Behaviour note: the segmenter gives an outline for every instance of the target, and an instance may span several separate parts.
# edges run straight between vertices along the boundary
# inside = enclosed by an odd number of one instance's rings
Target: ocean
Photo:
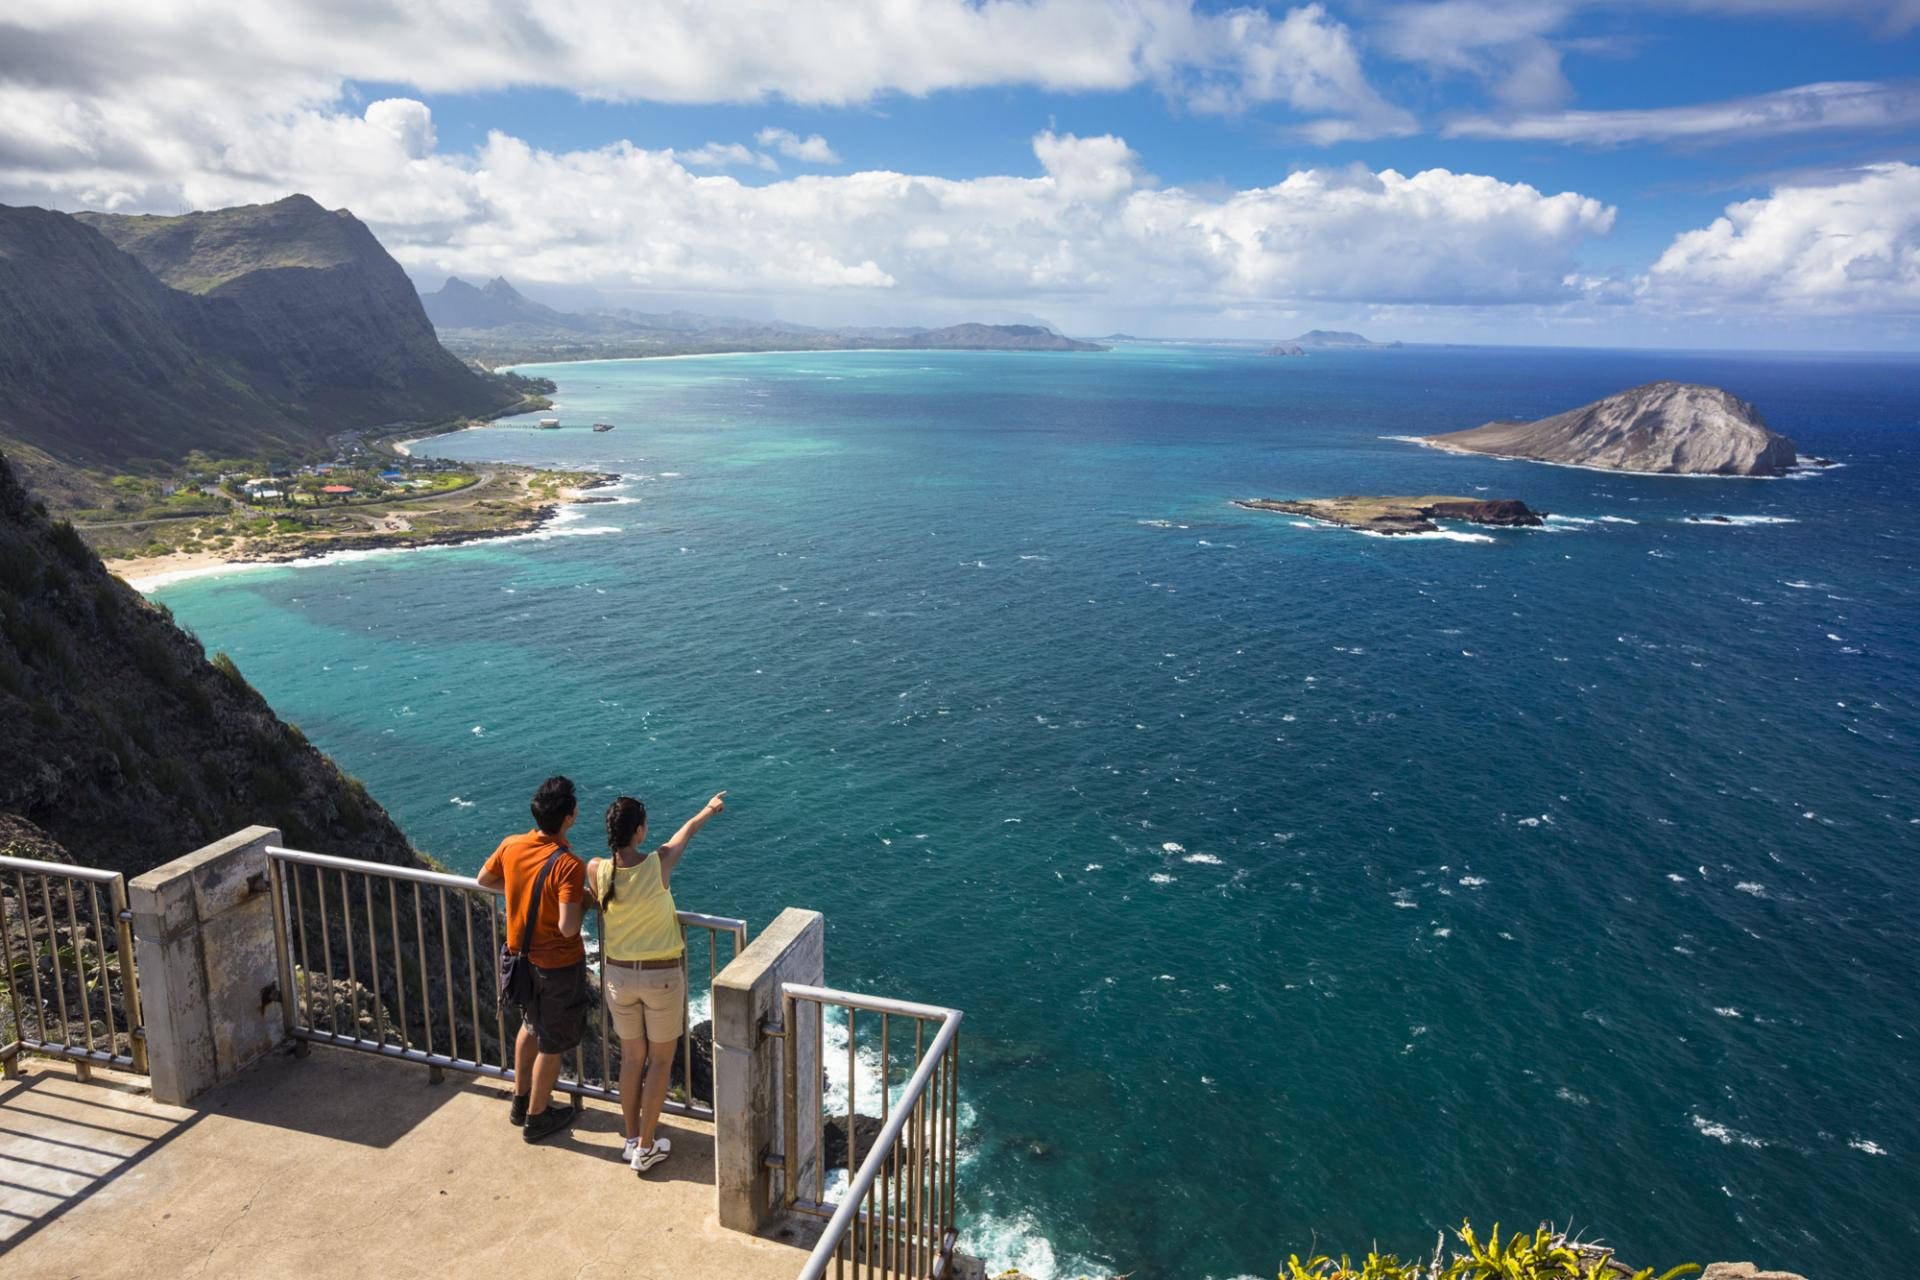
[[[534,431],[531,417],[428,441],[416,453],[613,470],[623,482],[530,538],[171,582],[156,595],[384,803],[420,847],[471,872],[556,770],[580,784],[586,846],[607,798],[642,795],[663,834],[721,787],[730,797],[675,879],[681,906],[765,923],[789,904],[825,912],[830,984],[964,1008],[962,1221],[969,1247],[1038,1276],[1271,1277],[1290,1250],[1427,1252],[1443,1227],[1552,1221],[1613,1243],[1640,1266],[1736,1257],[1824,1278],[1920,1274],[1920,515],[1920,359],[1422,347],[1266,359],[1233,347],[1124,345],[1109,353],[814,353],[551,365],[562,431]],[[1645,477],[1449,455],[1390,438],[1548,414],[1657,377],[1725,385],[1836,469],[1780,480]],[[1229,505],[1230,499],[1351,493],[1512,496],[1555,514],[1546,527],[1383,539]]]

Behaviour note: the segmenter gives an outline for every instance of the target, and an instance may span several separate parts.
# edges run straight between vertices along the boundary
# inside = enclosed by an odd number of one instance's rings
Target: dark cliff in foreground
[[[1797,451],[1794,441],[1769,429],[1753,405],[1720,388],[1660,380],[1623,391],[1587,405],[1531,422],[1497,421],[1472,429],[1423,437],[1427,443],[1450,450],[1634,472],[1742,476],[1778,476],[1796,465]]]
[[[279,826],[291,844],[398,865],[418,862],[406,839],[380,805],[272,710],[223,657],[210,663],[197,641],[105,568],[70,527],[51,523],[20,486],[7,459],[0,457],[0,739],[0,832],[25,830],[7,819],[22,818],[55,839],[76,861],[135,874],[251,824]]]
[[[482,378],[441,347],[408,279],[367,228],[346,211],[327,211],[303,195],[270,204],[172,217],[79,214],[0,206],[0,438],[37,483],[58,480],[60,467],[129,468],[172,463],[195,449],[218,455],[284,454],[317,447],[332,433],[393,422],[436,421],[499,409],[518,398],[499,384]]]

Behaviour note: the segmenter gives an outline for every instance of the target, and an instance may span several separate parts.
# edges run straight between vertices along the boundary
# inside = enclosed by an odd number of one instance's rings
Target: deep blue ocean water
[[[383,801],[420,846],[469,871],[525,814],[531,787],[557,769],[581,783],[588,831],[602,799],[633,790],[666,826],[724,786],[731,799],[675,879],[682,906],[765,922],[787,904],[826,912],[830,983],[963,1007],[966,1238],[998,1263],[1061,1276],[1106,1265],[1144,1277],[1271,1275],[1291,1248],[1426,1250],[1448,1224],[1570,1222],[1644,1264],[1743,1257],[1825,1278],[1908,1275],[1920,1268],[1920,896],[1920,517],[1920,362],[1909,359],[1416,348],[1263,359],[1238,349],[1128,347],[1103,355],[845,352],[553,366],[563,431],[512,423],[429,442],[420,452],[618,470],[627,483],[537,538],[176,582],[157,594]],[[1447,455],[1384,438],[1547,414],[1659,376],[1726,385],[1838,470],[1778,481],[1639,477]],[[1356,492],[1512,495],[1562,516],[1546,530],[1390,541],[1230,507],[1229,498]]]

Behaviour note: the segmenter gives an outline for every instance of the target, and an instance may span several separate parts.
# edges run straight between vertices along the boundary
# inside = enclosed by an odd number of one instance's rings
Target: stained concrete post
[[[277,959],[266,846],[281,843],[281,831],[255,825],[143,874],[128,884],[153,1096],[159,1102],[180,1105],[240,1070],[280,1041],[283,1029],[277,990]]]
[[[769,1153],[784,1153],[783,1043],[762,1032],[764,1023],[783,1020],[782,984],[821,985],[824,978],[824,917],[818,912],[789,907],[715,978],[712,991],[716,1198],[718,1220],[723,1227],[750,1232],[762,1230],[778,1215],[780,1175],[766,1167]],[[821,1077],[820,1042],[811,1017],[801,1017],[801,1026],[785,1028],[797,1040],[798,1156],[797,1185],[811,1195],[817,1151],[807,1100],[819,1101]]]

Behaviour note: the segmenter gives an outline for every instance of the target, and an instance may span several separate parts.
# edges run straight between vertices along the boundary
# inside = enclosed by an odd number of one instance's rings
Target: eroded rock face
[[[1720,388],[1661,380],[1630,389],[1584,406],[1532,422],[1498,421],[1468,430],[1425,436],[1423,441],[1444,449],[1616,470],[1668,474],[1763,476],[1783,474],[1796,463],[1795,442],[1769,428],[1753,405]]]
[[[1771,1270],[1760,1270],[1752,1262],[1715,1262],[1707,1265],[1698,1280],[1806,1280],[1806,1278],[1795,1273]]]

